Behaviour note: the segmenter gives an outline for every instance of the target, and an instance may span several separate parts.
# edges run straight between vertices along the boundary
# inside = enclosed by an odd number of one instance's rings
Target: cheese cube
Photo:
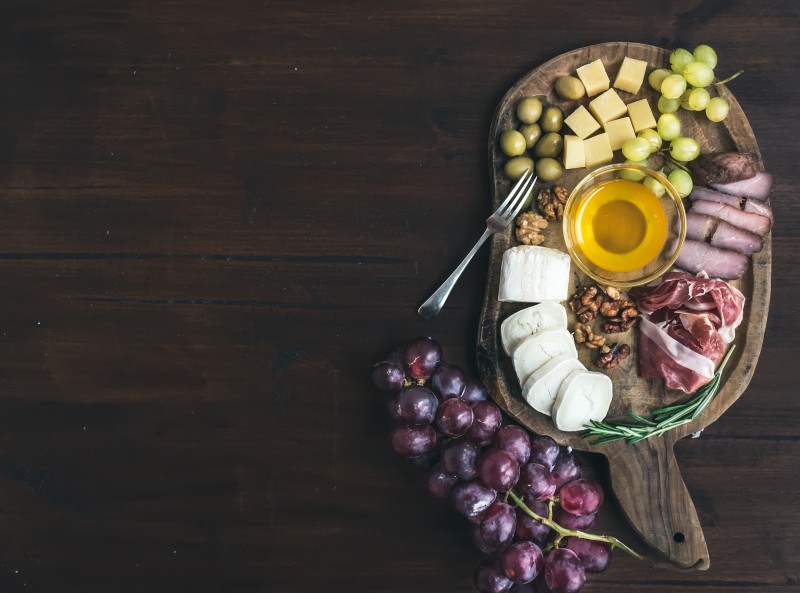
[[[655,128],[657,124],[647,99],[642,99],[627,105],[628,113],[635,132],[637,133],[644,129]]]
[[[609,138],[607,133],[601,133],[584,141],[585,163],[586,167],[593,167],[597,165],[609,162],[613,159],[613,154],[610,143]]]
[[[584,106],[579,106],[572,114],[565,119],[566,125],[575,132],[578,137],[582,139],[586,138],[596,131],[600,129],[600,125],[588,111]]]
[[[592,97],[608,89],[610,85],[610,80],[608,76],[601,60],[598,59],[577,69],[577,75],[583,83],[586,89],[587,96]]]
[[[647,66],[647,62],[626,57],[625,56],[613,86],[618,89],[634,94],[638,93],[643,82]]]
[[[630,118],[626,117],[619,119],[610,121],[605,123],[603,127],[609,138],[610,145],[612,150],[617,150],[621,148],[625,141],[636,137]]]
[[[609,121],[617,119],[623,116],[627,113],[627,107],[617,94],[613,89],[609,89],[589,103],[589,110],[602,125]]]
[[[569,135],[564,135],[563,160],[565,169],[572,169],[585,167],[585,157],[583,140],[577,136]]]

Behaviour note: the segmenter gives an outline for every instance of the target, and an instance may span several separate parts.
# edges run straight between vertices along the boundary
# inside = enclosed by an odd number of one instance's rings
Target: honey
[[[630,272],[641,269],[658,257],[664,247],[667,236],[667,216],[658,198],[646,187],[639,183],[622,179],[617,179],[601,183],[587,192],[576,205],[570,223],[570,231],[577,248],[595,265],[611,272]]]

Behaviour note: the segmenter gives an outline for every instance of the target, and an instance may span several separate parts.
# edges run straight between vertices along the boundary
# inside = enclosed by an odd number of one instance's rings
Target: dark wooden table
[[[710,571],[685,573],[650,569],[619,555],[609,571],[590,580],[586,592],[792,592],[800,590],[798,331],[800,273],[794,262],[800,224],[795,193],[800,182],[797,113],[800,79],[798,3],[789,1],[638,2],[341,2],[164,0],[7,0],[0,5],[0,345],[0,587],[4,591],[470,592],[472,569],[481,557],[453,509],[425,493],[420,475],[393,456],[388,443],[390,420],[367,378],[370,365],[392,346],[422,333],[440,339],[447,359],[474,371],[474,343],[487,263],[485,250],[469,268],[439,319],[422,323],[414,311],[478,236],[489,207],[486,137],[493,110],[506,89],[522,74],[564,50],[605,40],[630,40],[672,47],[709,43],[719,51],[721,72],[746,71],[731,87],[751,120],[768,168],[776,175],[773,292],[764,350],[752,384],[740,401],[698,439],[680,443],[676,454],[705,530],[711,557]],[[637,543],[611,500],[604,507],[598,528]],[[582,458],[590,474],[604,475],[598,459]]]

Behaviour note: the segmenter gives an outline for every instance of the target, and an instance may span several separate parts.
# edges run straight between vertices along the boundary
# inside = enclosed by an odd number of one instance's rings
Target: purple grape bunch
[[[473,542],[487,557],[474,571],[474,584],[480,593],[535,590],[556,593],[576,593],[583,588],[587,573],[603,572],[611,563],[612,543],[574,535],[592,527],[604,498],[601,485],[583,478],[578,458],[546,435],[531,436],[525,429],[505,419],[499,407],[490,401],[484,387],[457,366],[443,362],[441,346],[430,337],[418,337],[373,367],[371,377],[373,385],[390,396],[389,409],[397,424],[390,437],[394,452],[428,469],[427,489],[436,497],[451,499],[457,511],[472,523]],[[635,555],[628,547],[614,539],[614,543]]]

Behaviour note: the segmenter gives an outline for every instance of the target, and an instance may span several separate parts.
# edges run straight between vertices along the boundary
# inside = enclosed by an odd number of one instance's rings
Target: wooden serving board
[[[477,359],[482,378],[493,399],[516,420],[536,433],[550,435],[561,444],[607,456],[612,490],[631,525],[654,552],[653,563],[702,570],[709,568],[709,555],[697,514],[683,481],[673,453],[674,442],[711,424],[744,392],[754,372],[762,344],[770,299],[771,257],[771,235],[767,235],[762,252],[753,257],[746,276],[734,283],[746,296],[743,322],[736,332],[735,351],[725,370],[723,387],[705,412],[691,423],[660,436],[632,445],[619,441],[597,446],[577,434],[557,431],[550,418],[531,409],[524,400],[512,366],[500,343],[499,326],[506,317],[530,304],[499,303],[497,298],[502,254],[517,243],[511,228],[493,236],[485,299],[478,334]],[[579,104],[587,105],[588,99],[564,102],[553,90],[555,80],[562,75],[575,75],[576,68],[600,58],[603,62],[612,82],[625,55],[649,62],[648,74],[655,67],[669,67],[669,51],[649,45],[614,42],[580,48],[557,57],[522,77],[504,96],[495,113],[489,137],[489,154],[493,209],[508,195],[510,183],[502,171],[505,160],[496,141],[503,130],[520,126],[514,110],[522,96],[539,96],[545,104],[558,106],[568,115]],[[630,411],[642,413],[688,398],[682,392],[665,389],[662,381],[638,378],[636,343],[638,329],[608,339],[631,344],[633,352],[618,368],[607,371],[614,384],[614,397],[608,419],[622,418]],[[703,113],[677,112],[682,124],[682,135],[697,139],[703,151],[749,151],[761,158],[753,132],[738,102],[726,88],[720,87],[718,93],[730,103],[730,115],[721,123],[709,122]],[[647,97],[657,118],[657,93],[645,82],[637,96],[618,90],[625,103]],[[565,250],[560,221],[546,228],[544,246]],[[558,182],[571,190],[589,170],[579,169],[566,172]],[[579,345],[580,360],[591,370],[597,353]],[[589,283],[573,264],[570,289]],[[577,320],[570,313],[569,328]],[[617,150],[615,162],[623,160]]]

